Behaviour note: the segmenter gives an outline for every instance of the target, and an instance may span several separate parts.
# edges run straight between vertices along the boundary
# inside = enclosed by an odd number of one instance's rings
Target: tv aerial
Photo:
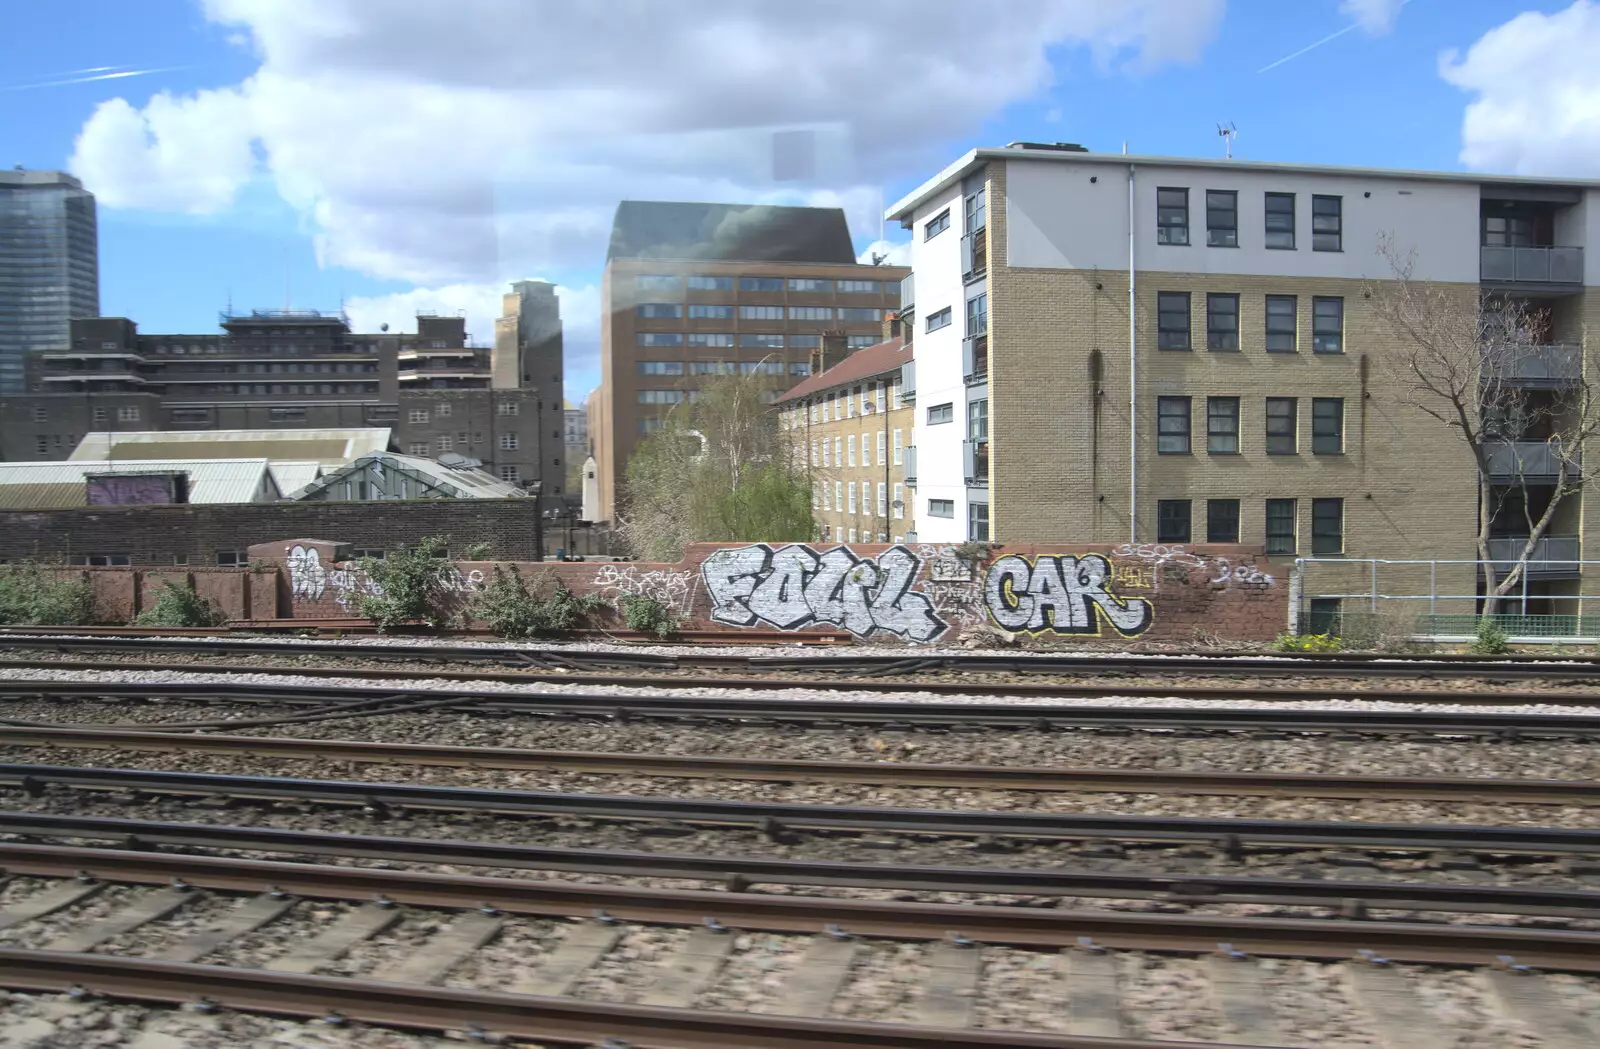
[[[1236,125],[1231,121],[1225,124],[1217,124],[1217,133],[1225,142],[1225,159],[1232,159],[1232,144],[1238,133]]]

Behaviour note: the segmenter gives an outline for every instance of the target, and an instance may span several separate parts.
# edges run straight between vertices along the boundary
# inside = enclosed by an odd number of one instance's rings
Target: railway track
[[[1588,1024],[1537,971],[1600,972],[1600,934],[1560,930],[1360,921],[1229,918],[1028,910],[545,883],[227,858],[160,855],[0,842],[0,863],[12,877],[51,879],[0,910],[0,935],[14,937],[51,920],[37,948],[0,947],[0,984],[14,990],[66,990],[172,1004],[206,998],[214,1006],[467,1033],[479,1039],[508,1036],[575,1044],[635,1044],[686,1049],[971,1046],[1029,1049],[1143,1049],[1298,1044],[1299,1022],[1276,1007],[1274,980],[1262,959],[1315,960],[1342,968],[1350,1006],[1385,1026],[1428,1017],[1414,980],[1392,962],[1497,970],[1453,977],[1482,983],[1552,1047]],[[1137,1010],[1124,1003],[1131,971],[1149,954],[1172,958],[1205,976],[1207,1004],[1225,1035],[1208,1042],[1139,1039]],[[1022,957],[1058,1030],[1032,1033],[974,1027],[1003,991],[988,973]],[[629,1001],[597,1001],[582,994],[586,975],[619,962],[618,944],[639,928],[676,929],[670,953],[639,974]],[[553,941],[509,977],[509,990],[440,986],[496,937],[517,935],[535,924]],[[748,1012],[711,1011],[696,1005],[716,996],[718,981],[776,942],[788,947],[777,988]],[[300,900],[343,906],[342,913],[306,927],[304,922],[251,966],[223,965],[238,941],[275,923],[293,923]],[[433,920],[423,945],[398,957],[373,956],[351,976],[326,975],[375,938],[421,912]],[[881,1022],[839,1019],[865,968],[867,975],[916,984]],[[182,936],[150,934],[151,957],[129,953],[127,933],[154,929],[175,912],[206,904],[213,918]],[[117,903],[79,925],[71,908],[113,889],[123,892]],[[909,943],[910,954],[879,945]],[[872,973],[887,960],[897,971]]]

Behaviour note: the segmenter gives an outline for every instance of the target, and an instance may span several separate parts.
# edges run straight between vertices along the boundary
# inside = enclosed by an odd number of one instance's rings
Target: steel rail
[[[620,1004],[387,982],[369,979],[304,975],[106,955],[0,948],[0,984],[16,990],[63,991],[78,989],[113,998],[172,1004],[188,1004],[199,998],[228,1009],[315,1019],[331,1016],[383,1026],[438,1031],[464,1031],[481,1042],[497,1036],[573,1045],[636,1045],[656,1049],[950,1049],[1244,1049],[1228,1043],[1087,1037],[964,1028],[960,1029]]]
[[[189,682],[153,683],[0,680],[0,699],[95,698],[146,700],[248,701],[322,707],[361,696],[401,701],[456,697],[460,705],[447,709],[487,714],[537,714],[566,717],[633,718],[698,718],[814,724],[927,725],[987,726],[1042,729],[1087,728],[1115,731],[1204,729],[1220,731],[1341,732],[1364,734],[1418,733],[1422,734],[1552,737],[1600,736],[1600,714],[1399,711],[1376,709],[1282,709],[1266,705],[1221,708],[1096,705],[1083,704],[922,702],[903,700],[752,699],[663,694],[521,693],[464,689],[432,689],[398,693],[392,688]],[[1544,703],[1570,702],[1569,697],[1541,696]]]
[[[1589,919],[1600,918],[1600,894],[1592,891],[1408,882],[1315,880],[1295,878],[1082,872],[1068,868],[1033,869],[858,863],[557,847],[204,824],[0,811],[0,835],[106,840],[125,850],[148,850],[161,846],[267,852],[405,862],[701,880],[721,883],[731,892],[759,885],[835,886],[966,893],[1145,899],[1187,904],[1249,904],[1350,909],[1355,904],[1377,909],[1525,915]]]
[[[781,828],[919,833],[946,836],[1016,836],[1047,839],[1111,839],[1123,841],[1188,841],[1382,848],[1404,851],[1439,850],[1543,854],[1600,853],[1600,830],[1521,826],[1399,824],[1361,821],[1325,822],[1229,818],[1180,818],[1062,813],[957,811],[607,795],[227,775],[223,774],[19,764],[0,765],[0,781],[37,793],[52,785],[83,789],[320,802],[361,806],[377,811],[404,808],[517,815],[660,821],[753,827],[775,832]]]
[[[1600,805],[1600,781],[1578,780],[1424,777],[1367,775],[967,765],[883,761],[853,762],[551,750],[121,730],[11,727],[0,725],[0,746],[104,749],[213,754],[462,768],[785,782],[817,782],[1028,791],[1427,800],[1556,805]]]

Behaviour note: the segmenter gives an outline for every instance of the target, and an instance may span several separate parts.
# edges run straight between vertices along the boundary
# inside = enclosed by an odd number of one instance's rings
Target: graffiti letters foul
[[[788,631],[814,624],[836,624],[862,637],[880,631],[922,643],[938,637],[949,627],[936,613],[928,597],[914,589],[923,561],[904,546],[897,545],[873,557],[861,558],[842,545],[820,555],[806,545],[788,545],[775,550],[767,544],[717,550],[705,559],[700,570],[711,601],[712,619],[737,626],[754,626],[759,620]]]
[[[1146,598],[1122,598],[1110,590],[1111,568],[1107,559],[1097,553],[1079,557],[1049,555],[1030,560],[1013,554],[998,559],[989,567],[985,585],[985,601],[995,622],[1004,629],[1035,634],[1046,632],[1075,635],[1100,635],[1102,618],[1124,637],[1143,634],[1153,621],[1153,606]]]

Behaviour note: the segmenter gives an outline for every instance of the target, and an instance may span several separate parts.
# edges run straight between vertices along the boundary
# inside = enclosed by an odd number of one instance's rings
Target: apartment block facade
[[[21,393],[25,388],[25,362],[31,353],[66,345],[70,320],[99,315],[97,217],[95,198],[74,177],[61,172],[18,169],[0,172],[0,396]]]
[[[1403,397],[1395,370],[1409,344],[1383,322],[1372,295],[1395,277],[1380,240],[1411,259],[1411,277],[1476,311],[1484,294],[1521,304],[1538,319],[1530,364],[1508,381],[1556,396],[1579,378],[1586,327],[1600,312],[1600,258],[1585,249],[1600,238],[1600,184],[1575,181],[1092,154],[1070,145],[1017,144],[970,152],[889,210],[912,234],[913,280],[907,282],[899,319],[915,328],[915,359],[907,394],[916,404],[914,488],[921,541],[1087,542],[1174,545],[1225,543],[1263,544],[1274,557],[1473,561],[1480,503],[1472,454],[1461,438]],[[1530,576],[1529,595],[1546,599],[1580,592],[1576,559],[1600,557],[1592,526],[1600,501],[1571,496],[1558,509]],[[1540,500],[1541,471],[1559,471],[1537,433],[1514,435],[1495,478]],[[1521,514],[1499,514],[1493,557],[1515,557]],[[1473,594],[1472,565],[1443,565],[1440,592]],[[955,513],[931,517],[930,504]]]
[[[725,372],[769,376],[774,396],[809,376],[825,336],[838,336],[851,351],[881,342],[885,316],[899,304],[903,267],[857,265],[844,214],[838,209],[666,203],[627,201],[619,205],[602,286],[602,385],[591,405],[589,437],[595,458],[599,499],[595,520],[611,520],[632,451],[674,405],[692,398],[703,379]]]
[[[805,466],[813,483],[813,515],[820,527],[820,540],[849,543],[899,542],[917,539],[912,503],[905,489],[905,451],[912,432],[914,408],[902,399],[902,368],[912,359],[912,346],[895,338],[855,352],[841,362],[804,380],[776,401],[780,429],[790,438],[796,461]]]

